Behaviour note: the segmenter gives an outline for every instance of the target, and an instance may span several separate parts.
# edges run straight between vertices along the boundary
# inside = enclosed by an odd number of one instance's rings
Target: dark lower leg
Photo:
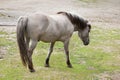
[[[55,42],[54,42],[52,43],[51,44],[49,50],[48,55],[45,62],[45,67],[49,67],[50,66],[49,63],[50,56],[53,51],[53,49]]]
[[[28,57],[29,55],[28,59],[29,57],[28,62],[28,67],[30,72],[35,72],[34,67],[33,69],[32,57],[32,52],[31,54],[29,53]]]
[[[66,63],[69,68],[73,67],[72,66],[69,59],[69,51],[68,47],[69,43],[69,40],[66,40],[64,43],[64,48],[66,56]]]
[[[69,51],[67,51],[66,54],[67,59],[66,62],[67,65],[70,69],[72,67],[71,63],[69,59]]]
[[[68,59],[67,64],[67,66],[70,68],[72,68],[72,65]]]
[[[31,72],[35,72],[35,70],[34,70],[32,62],[31,61],[28,65],[29,71]]]
[[[49,67],[50,66],[49,63],[49,58],[46,58],[45,65],[45,67]]]

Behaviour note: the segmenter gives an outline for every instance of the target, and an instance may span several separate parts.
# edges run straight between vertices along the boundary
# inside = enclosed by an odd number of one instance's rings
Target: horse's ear
[[[91,24],[88,24],[89,29],[91,29]]]

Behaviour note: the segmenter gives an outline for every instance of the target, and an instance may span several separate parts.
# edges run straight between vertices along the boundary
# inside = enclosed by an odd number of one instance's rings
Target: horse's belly
[[[58,37],[45,35],[40,37],[40,41],[47,42],[53,42],[57,41]]]
[[[47,42],[51,42],[60,41],[64,42],[66,39],[70,38],[72,34],[69,34],[67,35],[56,36],[54,35],[47,35],[41,36],[40,41]]]

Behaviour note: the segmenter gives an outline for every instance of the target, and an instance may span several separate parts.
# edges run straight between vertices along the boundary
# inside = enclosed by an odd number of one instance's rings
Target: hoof
[[[29,71],[31,72],[31,73],[36,71],[33,69]]]
[[[66,67],[71,68],[72,68],[72,65],[69,65]]]
[[[50,67],[49,64],[45,64],[44,66],[46,67]]]

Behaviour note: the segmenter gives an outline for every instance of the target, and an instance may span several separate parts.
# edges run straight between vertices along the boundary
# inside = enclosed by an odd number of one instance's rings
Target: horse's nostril
[[[89,44],[89,41],[84,41],[84,44],[85,46]]]
[[[84,43],[85,47],[86,46],[90,43]]]

